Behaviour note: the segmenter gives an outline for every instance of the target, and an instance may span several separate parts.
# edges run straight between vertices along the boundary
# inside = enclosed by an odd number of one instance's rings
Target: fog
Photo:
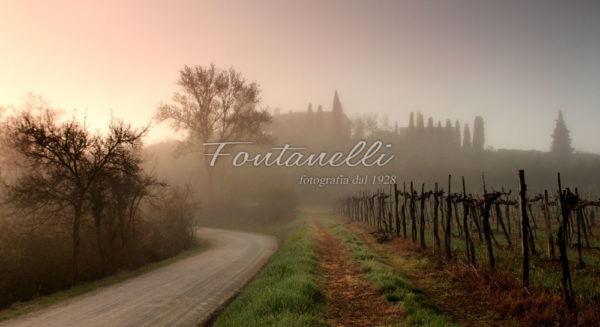
[[[176,5],[141,2],[115,2],[92,3],[3,1],[0,10],[4,14],[0,27],[0,43],[4,45],[0,58],[0,105],[18,105],[26,92],[34,92],[70,112],[76,110],[96,128],[104,128],[112,113],[139,126],[149,122],[160,101],[168,101],[176,87],[174,83],[183,64],[206,65],[213,61],[219,67],[235,67],[248,79],[260,84],[262,105],[282,112],[306,110],[307,104],[330,106],[333,90],[339,90],[347,115],[378,113],[406,127],[411,110],[444,120],[467,122],[479,114],[487,120],[486,143],[496,149],[529,149],[547,151],[551,144],[549,139],[558,111],[562,110],[572,134],[574,148],[579,151],[600,153],[595,124],[600,118],[599,97],[595,86],[599,84],[598,4],[591,1],[568,4],[558,1],[452,1],[382,1],[375,4],[361,1],[312,1],[273,3],[269,1],[180,2]],[[159,142],[176,136],[167,126],[159,125],[148,135],[147,142]]]

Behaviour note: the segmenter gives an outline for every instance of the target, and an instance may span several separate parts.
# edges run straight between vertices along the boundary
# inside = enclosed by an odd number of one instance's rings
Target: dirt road
[[[44,326],[66,327],[71,326],[194,326],[197,322],[202,320],[245,285],[249,280],[264,264],[276,250],[277,244],[273,237],[249,233],[215,229],[203,228],[198,231],[199,237],[209,241],[211,247],[201,253],[120,283],[88,293],[70,300],[27,315],[0,323],[1,327]]]

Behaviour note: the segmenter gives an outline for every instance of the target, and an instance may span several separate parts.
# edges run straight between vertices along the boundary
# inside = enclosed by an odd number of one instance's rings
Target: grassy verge
[[[208,243],[198,239],[198,245],[193,248],[183,252],[176,256],[146,265],[131,271],[123,271],[96,281],[81,283],[67,290],[57,292],[47,296],[42,297],[26,302],[13,304],[10,308],[0,311],[0,321],[13,318],[57,304],[83,294],[93,291],[97,289],[115,284],[146,273],[153,270],[173,263],[199,253],[208,247]]]
[[[318,259],[313,253],[312,230],[305,219],[294,224],[303,224],[284,243],[268,264],[219,316],[213,325],[218,327],[231,326],[329,326],[322,318],[323,310],[325,303],[325,297],[319,286],[319,280],[320,267]]]
[[[370,250],[368,246],[359,240],[355,234],[330,218],[325,214],[321,214],[321,218],[325,216],[324,221],[338,240],[348,249],[354,259],[361,265],[363,272],[374,285],[377,291],[381,292],[389,302],[396,302],[401,305],[406,315],[406,322],[412,326],[454,326],[435,304],[423,291],[412,284],[399,272],[394,270],[390,265],[386,263],[387,258],[376,254]]]

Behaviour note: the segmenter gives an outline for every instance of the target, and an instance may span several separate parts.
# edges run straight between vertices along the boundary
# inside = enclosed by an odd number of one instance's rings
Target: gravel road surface
[[[91,327],[96,326],[193,326],[205,319],[248,282],[268,260],[277,249],[277,243],[274,237],[250,233],[208,228],[200,228],[197,235],[210,243],[210,247],[203,252],[122,282],[83,295],[32,313],[0,323],[1,327],[46,326],[54,326],[58,327],[79,326]]]

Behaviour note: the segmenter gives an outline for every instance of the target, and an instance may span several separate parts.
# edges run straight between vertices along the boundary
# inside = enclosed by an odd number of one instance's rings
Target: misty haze
[[[592,1],[570,4],[554,1],[407,1],[370,3],[363,1],[304,1],[277,3],[254,0],[228,2],[128,3],[2,2],[0,12],[6,13],[0,23],[0,181],[0,326],[593,326],[600,323],[600,227],[600,146],[598,142],[600,64],[600,6]]]

